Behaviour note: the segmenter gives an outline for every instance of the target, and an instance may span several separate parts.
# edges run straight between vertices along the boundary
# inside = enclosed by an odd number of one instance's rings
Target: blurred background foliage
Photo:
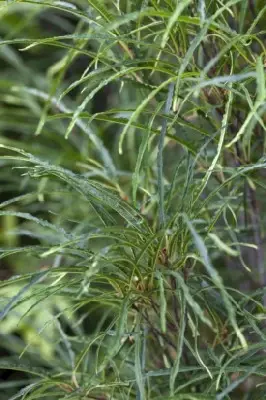
[[[265,121],[266,6],[264,0],[138,0],[21,1],[0,1],[0,236],[1,360],[0,387],[1,399],[198,399],[231,399],[256,400],[265,398],[265,230]]]

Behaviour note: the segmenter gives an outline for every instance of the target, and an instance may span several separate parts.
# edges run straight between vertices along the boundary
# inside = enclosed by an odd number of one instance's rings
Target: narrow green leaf
[[[166,321],[167,303],[165,294],[164,283],[163,275],[157,271],[156,270],[156,274],[158,278],[158,279],[160,294],[160,315],[161,329],[163,333],[166,333]]]
[[[171,370],[170,381],[170,391],[172,397],[174,395],[175,383],[176,378],[179,372],[180,362],[182,355],[183,348],[184,344],[184,337],[186,325],[186,307],[185,296],[180,296],[181,300],[180,303],[181,307],[180,318],[180,323],[178,336],[177,349],[177,353],[174,362],[174,364]]]
[[[209,233],[208,236],[212,239],[219,249],[223,251],[229,255],[235,257],[239,255],[238,251],[233,249],[229,246],[223,241],[215,234],[213,233]]]
[[[227,310],[229,319],[243,348],[247,349],[248,346],[245,338],[237,324],[235,312],[233,305],[227,292],[224,287],[222,279],[212,265],[208,255],[208,252],[204,243],[202,239],[198,234],[194,228],[192,224],[184,214],[184,218],[191,233],[194,239],[197,248],[202,258],[202,260],[207,271],[211,277],[214,283],[220,291],[226,308]]]

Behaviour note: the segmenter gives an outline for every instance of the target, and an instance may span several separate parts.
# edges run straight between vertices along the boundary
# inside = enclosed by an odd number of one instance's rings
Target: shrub
[[[265,399],[265,282],[264,227],[265,125],[266,94],[265,83],[265,23],[266,7],[262,0],[98,1],[22,1],[1,2],[0,144],[1,168],[1,315],[1,399],[183,399],[251,399]]]

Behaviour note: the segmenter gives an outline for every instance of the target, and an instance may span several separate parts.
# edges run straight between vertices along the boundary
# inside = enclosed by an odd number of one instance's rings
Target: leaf
[[[165,30],[164,31],[160,46],[160,51],[157,56],[156,59],[155,68],[161,55],[162,51],[166,45],[169,38],[170,33],[173,27],[176,23],[178,20],[179,15],[180,15],[185,8],[191,3],[191,0],[183,0],[179,2],[176,3],[176,7],[169,19]]]
[[[211,328],[214,329],[213,325],[210,319],[205,315],[204,310],[200,306],[194,299],[190,291],[183,278],[178,272],[167,270],[167,273],[175,278],[179,284],[181,290],[182,290],[184,297],[186,301],[190,306],[193,310],[195,314],[199,317],[202,322]]]
[[[143,354],[144,341],[145,339],[142,334],[139,333],[139,334],[135,336],[135,373],[137,388],[137,394],[136,399],[139,400],[145,400],[146,396],[145,395],[145,378],[144,374],[142,370],[142,365],[144,360],[142,360],[143,356],[145,357],[145,354]],[[140,323],[141,319],[139,314],[137,317],[136,328],[137,332],[141,331],[141,327]]]
[[[225,110],[222,121],[221,132],[218,145],[216,154],[203,179],[203,181],[200,187],[200,189],[195,200],[193,201],[195,202],[197,201],[204,190],[207,184],[209,179],[212,174],[222,152],[225,137],[227,130],[229,120],[231,113],[231,106],[233,99],[232,85],[230,82],[229,87],[229,91],[228,100],[226,104]]]
[[[167,302],[165,294],[164,283],[163,275],[158,271],[157,270],[155,276],[157,276],[158,280],[160,296],[160,315],[161,329],[163,333],[166,333],[166,318],[167,306]]]
[[[224,389],[221,393],[216,396],[216,400],[222,400],[230,393],[235,389],[242,383],[251,375],[255,373],[259,368],[265,364],[265,360],[250,368],[249,369],[248,371],[239,378],[234,381]]]
[[[1,361],[0,364],[0,368],[2,369],[18,371],[24,372],[39,376],[44,378],[49,377],[49,374],[44,369],[36,367],[34,367],[30,365],[22,363],[16,363]]]
[[[155,118],[159,112],[162,106],[162,102],[161,104],[160,102],[150,121],[148,131],[143,135],[140,147],[138,152],[136,164],[132,179],[132,191],[133,203],[136,207],[136,200],[137,190],[140,178],[140,173],[142,161],[144,157],[145,152],[147,148],[151,133],[152,129],[152,125],[154,121]]]
[[[232,304],[229,296],[225,289],[221,278],[217,272],[212,265],[208,255],[207,249],[202,239],[198,234],[194,228],[192,224],[184,214],[185,221],[191,233],[194,240],[196,246],[201,256],[204,265],[207,271],[212,279],[214,283],[220,291],[226,308],[227,310],[229,319],[243,348],[247,349],[248,346],[245,338],[237,324],[235,312],[234,308]]]
[[[215,234],[213,233],[209,233],[208,236],[212,239],[219,249],[223,251],[229,255],[235,257],[239,255],[238,251],[233,249],[230,247]]]
[[[181,307],[180,320],[180,323],[177,346],[177,352],[172,369],[171,368],[170,383],[170,388],[171,396],[174,396],[175,381],[179,371],[180,363],[183,349],[184,341],[184,337],[186,325],[186,306],[185,297],[186,295],[184,293],[184,297],[180,295],[181,299],[180,303]]]

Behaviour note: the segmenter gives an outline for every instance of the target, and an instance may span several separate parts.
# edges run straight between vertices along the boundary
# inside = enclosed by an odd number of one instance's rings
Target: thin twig
[[[266,283],[266,278],[264,262],[264,257],[263,250],[261,233],[260,224],[260,211],[256,196],[255,190],[250,187],[248,187],[249,198],[251,211],[251,220],[253,228],[254,237],[254,241],[257,247],[256,257],[256,261],[259,277],[261,287],[264,287]],[[264,294],[263,299],[263,303],[266,307],[266,297]]]
[[[164,118],[162,125],[159,141],[158,148],[157,164],[158,172],[158,181],[159,203],[159,224],[162,229],[165,223],[164,204],[164,193],[163,170],[163,153],[164,141],[167,129],[167,120],[168,119]],[[171,109],[173,99],[175,84],[174,82],[170,82],[168,90],[168,94],[165,106],[165,114],[168,115]]]

